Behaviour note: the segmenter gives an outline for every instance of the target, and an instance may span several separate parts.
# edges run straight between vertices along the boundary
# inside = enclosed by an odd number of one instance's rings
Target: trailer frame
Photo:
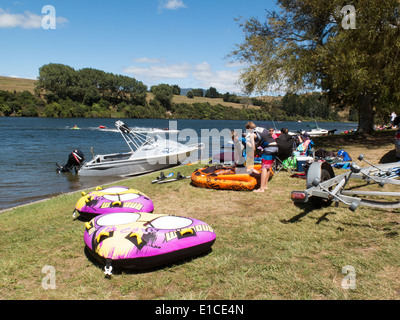
[[[364,191],[352,189],[346,190],[345,188],[351,179],[360,179],[370,183],[375,183],[382,187],[387,184],[400,185],[400,162],[396,162],[374,165],[367,161],[362,153],[357,159],[370,165],[362,168],[354,162],[350,166],[350,171],[336,176],[331,166],[326,162],[312,162],[307,172],[306,190],[300,191],[291,191],[291,200],[296,204],[300,203],[311,202],[316,207],[329,206],[333,201],[337,205],[340,203],[347,205],[351,211],[355,211],[360,205],[377,208],[390,209],[400,208],[400,192],[370,191]],[[383,201],[358,197],[356,196],[378,196],[399,198],[397,200],[389,201]]]

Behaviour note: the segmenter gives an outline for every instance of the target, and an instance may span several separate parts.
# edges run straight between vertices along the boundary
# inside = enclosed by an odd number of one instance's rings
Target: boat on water
[[[317,123],[318,122],[315,122],[316,124],[315,127],[313,127],[309,130],[304,131],[303,133],[307,133],[310,137],[315,137],[328,135],[329,134],[329,130],[318,127],[320,126]]]
[[[329,131],[325,129],[319,128],[314,128],[308,131],[306,131],[307,135],[308,133],[310,137],[315,137],[327,135],[329,134]]]
[[[117,121],[115,125],[130,149],[130,152],[99,155],[94,155],[92,160],[79,164],[74,168],[67,167],[69,172],[75,171],[81,176],[120,176],[127,177],[160,170],[166,168],[176,166],[181,164],[193,153],[205,147],[203,143],[186,145],[166,138],[167,134],[180,132],[176,130],[161,130],[143,131],[133,130],[121,121]],[[60,172],[66,172],[61,169]]]

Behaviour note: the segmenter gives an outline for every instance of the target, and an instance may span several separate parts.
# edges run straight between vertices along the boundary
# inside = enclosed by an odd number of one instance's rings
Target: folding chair
[[[296,142],[291,138],[289,139],[283,140],[283,141],[279,139],[276,140],[278,145],[279,151],[276,158],[275,165],[275,171],[276,173],[284,169],[289,172],[293,174],[296,166],[294,166],[290,165],[295,163],[295,158],[293,152],[296,148]]]
[[[295,173],[295,165],[292,164],[294,164],[296,160],[294,155],[292,154],[288,157],[283,159],[283,160],[277,156],[275,162],[275,173],[277,173],[281,171],[283,169],[293,174]]]

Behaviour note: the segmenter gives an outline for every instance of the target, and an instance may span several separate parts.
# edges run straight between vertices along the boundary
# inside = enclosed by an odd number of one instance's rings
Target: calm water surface
[[[126,152],[130,150],[114,125],[116,119],[86,119],[20,118],[0,117],[0,139],[1,143],[0,162],[1,173],[0,184],[0,210],[45,198],[51,195],[58,194],[91,187],[118,180],[118,178],[90,177],[82,177],[71,174],[57,174],[55,163],[65,164],[69,154],[75,148],[82,150],[85,155],[86,159],[92,159],[91,146],[95,154]],[[132,128],[142,129],[161,128],[177,128],[186,134],[195,133],[198,138],[198,142],[204,142],[206,146],[202,156],[205,160],[217,152],[208,147],[214,141],[210,134],[221,132],[225,129],[244,129],[246,121],[216,120],[176,120],[150,119],[120,119]],[[305,130],[316,123],[306,122],[255,122],[259,126],[280,128],[286,127],[293,131],[301,129]],[[322,128],[330,130],[335,129],[339,132],[357,128],[357,123],[319,123]],[[182,143],[193,142],[190,138],[186,138]],[[75,125],[79,126],[80,130],[70,130]],[[99,129],[100,125],[106,126],[107,130]],[[184,134],[177,139],[185,139]],[[224,140],[220,139],[222,146]]]

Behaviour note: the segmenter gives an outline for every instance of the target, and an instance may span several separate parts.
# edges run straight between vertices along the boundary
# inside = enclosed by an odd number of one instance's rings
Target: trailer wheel
[[[313,196],[309,198],[314,207],[319,208],[323,207],[327,207],[331,205],[332,201],[332,200],[324,198]],[[320,182],[323,182],[328,180],[332,178],[331,174],[327,169],[323,168],[321,168],[320,177]]]

